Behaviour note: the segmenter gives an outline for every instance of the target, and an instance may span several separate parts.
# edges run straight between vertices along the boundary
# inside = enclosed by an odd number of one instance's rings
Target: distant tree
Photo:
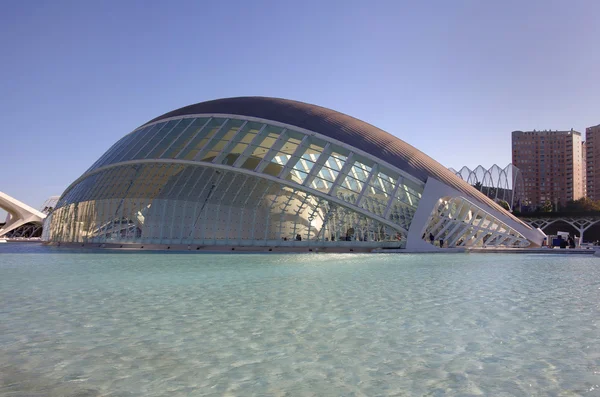
[[[600,201],[595,201],[585,197],[577,200],[569,200],[566,204],[563,209],[566,212],[583,212],[596,211],[600,211]]]
[[[546,201],[540,208],[540,212],[553,212],[553,206],[551,202],[550,201]]]
[[[510,207],[507,201],[503,200],[498,200],[497,203],[503,208],[508,211],[510,211]]]
[[[481,182],[477,182],[473,185],[472,185],[476,190],[481,191],[483,186]]]

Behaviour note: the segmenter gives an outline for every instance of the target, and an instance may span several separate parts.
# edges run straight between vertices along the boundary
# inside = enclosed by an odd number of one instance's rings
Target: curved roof
[[[295,126],[318,133],[360,149],[405,171],[424,182],[430,176],[496,209],[504,211],[500,206],[465,182],[441,164],[412,146],[396,137],[372,125],[358,119],[330,109],[302,102],[278,98],[262,97],[233,97],[202,102],[168,112],[143,125],[173,117],[200,114],[227,114],[261,118]]]

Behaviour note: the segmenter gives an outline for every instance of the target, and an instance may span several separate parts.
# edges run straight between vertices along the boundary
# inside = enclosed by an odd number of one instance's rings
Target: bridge
[[[581,214],[553,213],[547,213],[525,214],[518,215],[519,219],[525,222],[534,228],[538,228],[546,233],[550,226],[560,222],[570,225],[579,235],[579,239],[580,243],[584,241],[584,233],[593,226],[600,223],[600,212],[582,212]]]

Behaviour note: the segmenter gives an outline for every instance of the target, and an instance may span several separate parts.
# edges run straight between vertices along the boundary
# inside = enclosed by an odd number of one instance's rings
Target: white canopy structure
[[[47,215],[10,196],[0,191],[0,208],[8,212],[8,217],[6,223],[0,229],[0,237],[6,237],[8,234],[25,225],[30,224],[34,226],[41,227]]]

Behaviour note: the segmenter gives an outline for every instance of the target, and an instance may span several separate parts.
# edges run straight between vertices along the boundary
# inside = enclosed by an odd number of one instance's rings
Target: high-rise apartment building
[[[582,177],[583,197],[588,197],[587,190],[587,154],[586,156],[587,150],[587,142],[583,141],[581,145],[582,151],[581,149],[582,165]]]
[[[586,196],[591,199],[596,200],[600,200],[600,125],[586,128]]]
[[[524,200],[521,204],[533,207],[539,207],[550,201],[553,206],[564,205],[570,200],[576,200],[584,196],[584,189],[582,145],[581,133],[572,129],[568,131],[512,131],[512,163],[522,172],[524,184]]]

